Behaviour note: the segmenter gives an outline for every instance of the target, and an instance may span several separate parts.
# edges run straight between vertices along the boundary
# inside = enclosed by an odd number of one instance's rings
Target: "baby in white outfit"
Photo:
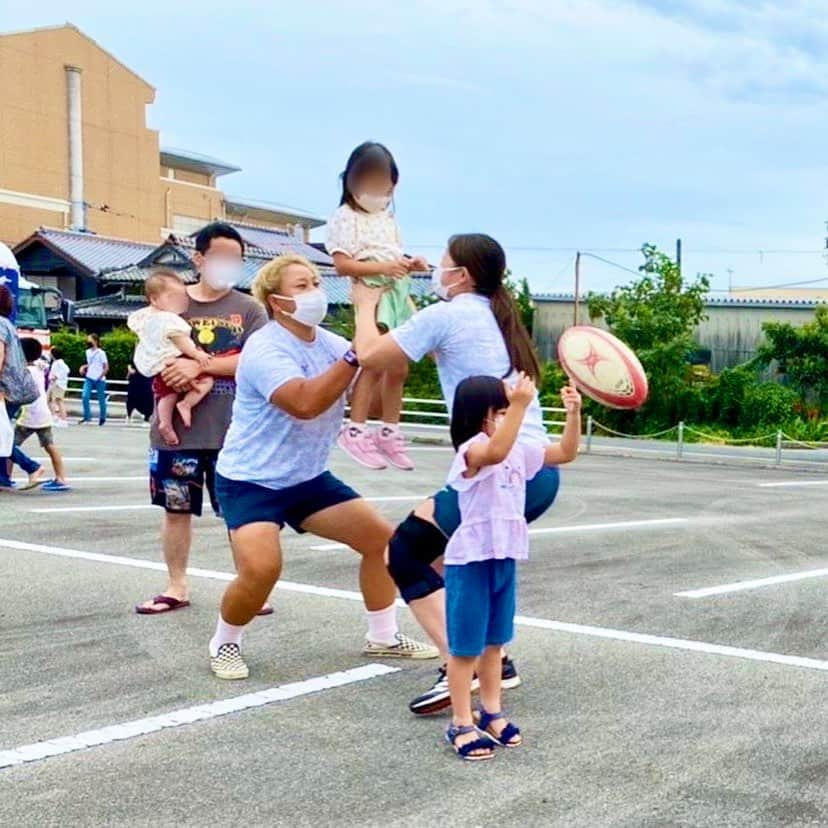
[[[191,338],[191,327],[181,316],[190,306],[185,284],[174,271],[160,270],[150,275],[145,284],[145,291],[150,306],[131,314],[127,321],[128,327],[138,335],[139,341],[134,354],[134,365],[144,376],[153,377],[153,393],[155,398],[159,432],[167,444],[175,446],[180,442],[173,426],[173,413],[177,410],[185,427],[190,428],[193,408],[211,391],[214,383],[213,378],[205,374],[199,376],[193,381],[190,389],[182,395],[165,383],[161,373],[170,360],[183,356],[196,360],[203,368],[210,362],[210,355],[199,349]]]

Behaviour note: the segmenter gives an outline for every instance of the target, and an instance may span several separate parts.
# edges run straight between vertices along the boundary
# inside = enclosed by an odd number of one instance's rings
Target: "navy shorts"
[[[152,504],[163,507],[167,512],[200,516],[202,512],[204,487],[206,486],[214,513],[219,517],[221,513],[215,490],[215,469],[219,450],[177,450],[151,449],[149,462],[150,492]]]
[[[541,469],[538,474],[526,483],[525,517],[530,524],[545,513],[556,499],[560,483],[560,473],[556,466],[548,466]],[[457,491],[447,485],[434,495],[434,521],[446,536],[450,537],[460,525],[460,511]]]
[[[286,524],[298,532],[304,532],[301,526],[307,518],[329,507],[360,498],[359,494],[337,478],[331,472],[327,471],[312,479],[287,488],[276,490],[253,483],[228,479],[219,474],[216,478],[216,488],[223,515],[229,530],[234,530],[251,523],[262,522],[274,523],[281,527]]]
[[[449,651],[453,656],[476,657],[481,655],[486,647],[507,645],[514,636],[514,619],[516,611],[516,563],[514,559],[493,559],[457,565],[445,565],[447,630]]]

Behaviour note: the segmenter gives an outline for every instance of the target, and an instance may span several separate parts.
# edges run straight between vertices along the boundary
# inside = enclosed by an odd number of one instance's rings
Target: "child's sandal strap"
[[[488,736],[484,736],[463,745],[457,745],[456,740],[458,736],[480,731],[475,725],[457,726],[450,725],[446,731],[446,738],[459,757],[465,760],[473,761],[493,758],[494,752],[494,741]],[[480,750],[486,751],[486,753],[474,753]]]
[[[507,718],[503,711],[492,713],[487,712],[484,708],[480,707],[479,714],[478,727],[490,735],[498,744],[508,747],[517,747],[521,742],[513,743],[513,741],[516,737],[520,737],[520,729],[511,722],[507,722],[499,736],[494,736],[489,729],[492,722],[498,720]]]

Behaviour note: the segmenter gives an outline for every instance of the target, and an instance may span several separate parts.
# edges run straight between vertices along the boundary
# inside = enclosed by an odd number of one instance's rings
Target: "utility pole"
[[[579,323],[580,284],[580,266],[581,252],[577,250],[575,261],[575,275],[574,298],[574,319],[573,323],[576,327]]]
[[[679,274],[681,277],[682,265],[682,241],[680,237],[676,241],[676,262],[678,269]]]

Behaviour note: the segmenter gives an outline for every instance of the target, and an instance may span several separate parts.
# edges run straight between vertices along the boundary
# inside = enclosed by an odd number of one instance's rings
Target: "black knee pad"
[[[401,596],[406,603],[422,598],[443,588],[444,584],[442,577],[432,568],[432,563],[443,555],[447,544],[447,539],[437,526],[412,514],[398,526],[389,544],[388,569],[400,592]]]

